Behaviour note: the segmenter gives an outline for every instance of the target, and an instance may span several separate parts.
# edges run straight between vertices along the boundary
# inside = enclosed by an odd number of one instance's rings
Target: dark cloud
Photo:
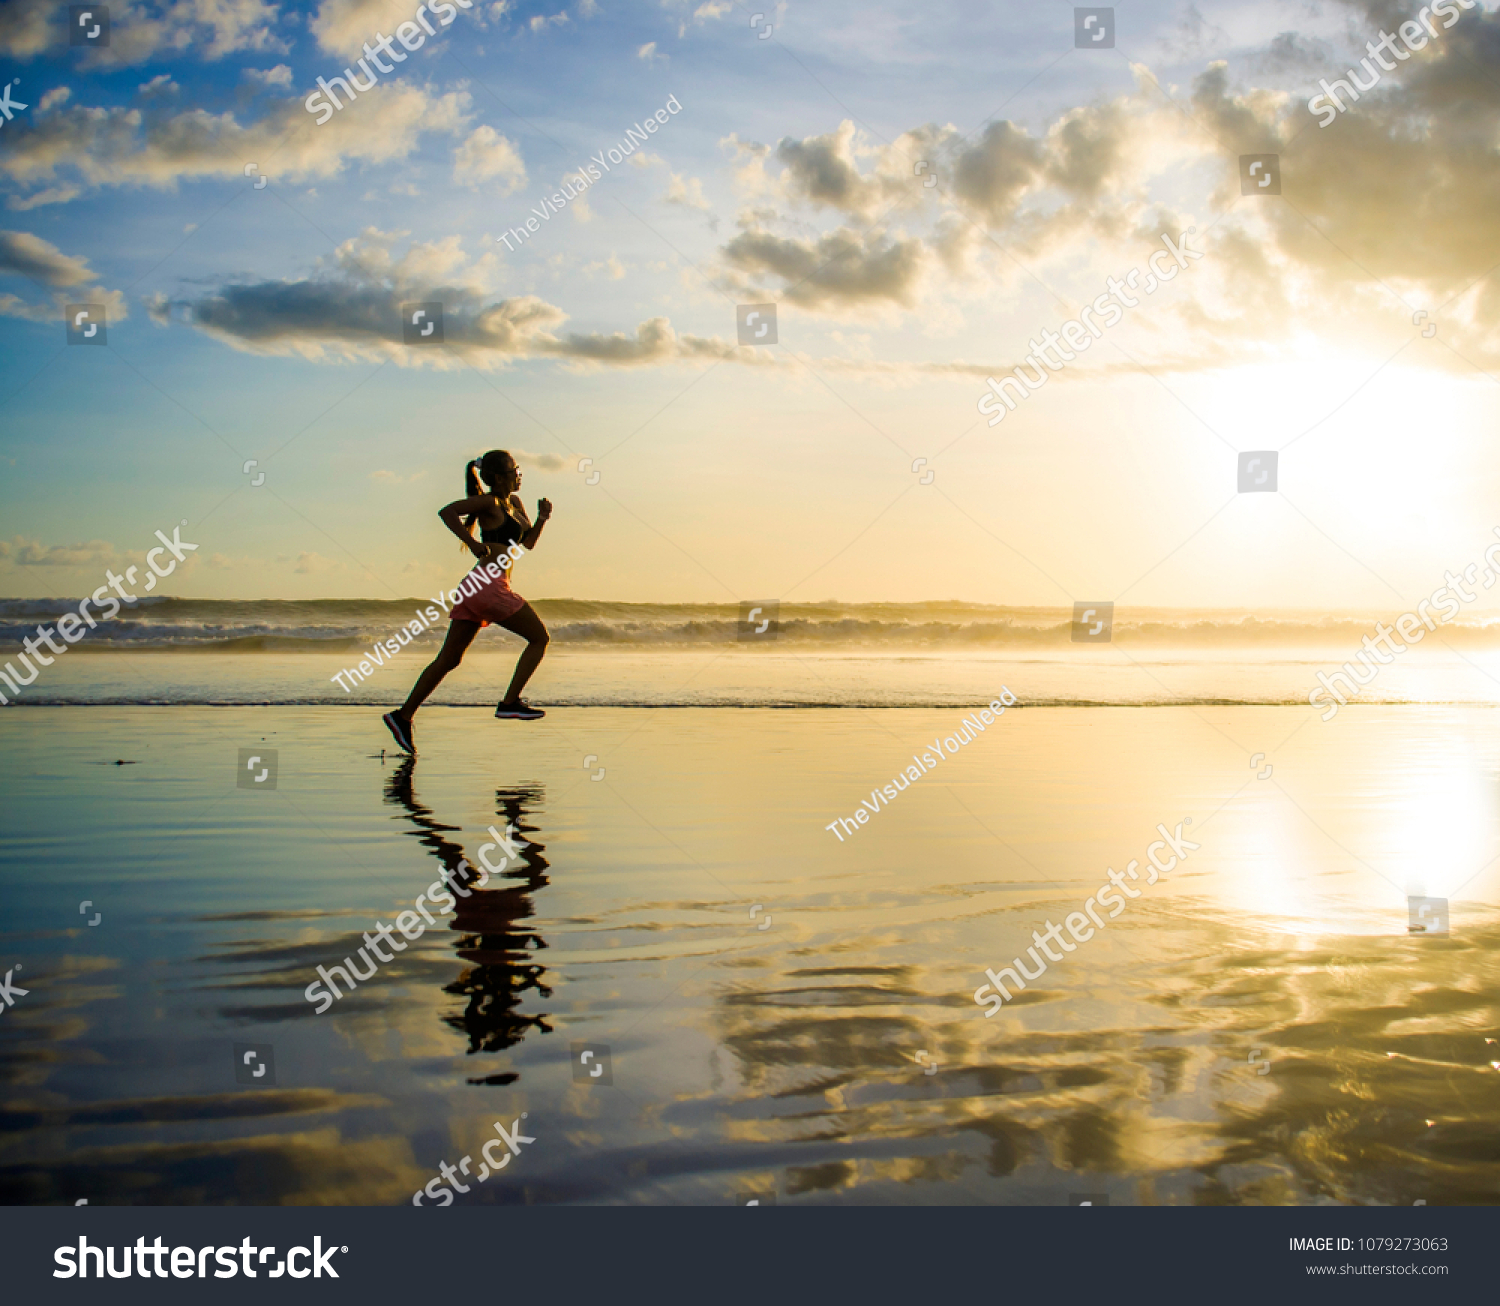
[[[1473,10],[1419,54],[1382,75],[1380,82],[1324,127],[1305,104],[1316,83],[1288,107],[1230,87],[1226,67],[1213,67],[1194,83],[1193,107],[1232,150],[1281,152],[1281,184],[1286,203],[1265,208],[1278,255],[1295,270],[1333,285],[1370,283],[1372,276],[1393,283],[1426,283],[1428,293],[1446,295],[1494,266],[1500,246],[1500,162],[1493,149],[1496,115],[1500,107],[1500,16]],[[1239,192],[1237,174],[1227,159],[1217,203],[1230,203]],[[1379,24],[1373,24],[1368,37],[1379,39]],[[1348,76],[1341,69],[1326,76]]]
[[[1284,31],[1275,36],[1266,50],[1253,59],[1253,66],[1259,71],[1274,75],[1315,75],[1326,72],[1333,64],[1335,57],[1331,46],[1323,40],[1306,37],[1293,31]]]
[[[1047,143],[1047,179],[1075,197],[1091,199],[1105,190],[1122,164],[1122,153],[1132,125],[1122,106],[1112,104],[1096,108],[1080,109],[1065,115],[1049,132]]]
[[[915,292],[929,256],[922,241],[914,238],[892,239],[882,232],[860,233],[841,228],[816,240],[798,240],[759,230],[745,231],[724,246],[722,254],[731,267],[750,276],[745,288],[771,275],[784,281],[779,295],[789,302],[812,308],[837,308],[884,302],[909,307],[915,303]]]
[[[87,258],[66,255],[44,239],[29,233],[14,231],[0,231],[0,273],[17,274],[47,287],[68,287],[93,282],[96,276],[89,268]]]
[[[678,336],[665,317],[639,323],[634,332],[596,333],[559,332],[568,314],[534,295],[495,299],[484,288],[485,261],[470,266],[453,240],[411,246],[397,259],[390,235],[373,230],[342,245],[317,276],[302,279],[228,283],[188,304],[188,319],[200,330],[246,352],[328,359],[391,357],[406,365],[444,367],[493,364],[521,358],[549,358],[580,363],[627,366],[729,356],[736,346],[714,338]],[[409,347],[403,340],[404,304],[442,304],[443,343]],[[160,297],[152,305],[153,317],[164,322],[168,306]]]
[[[1013,216],[1030,187],[1034,184],[1043,167],[1043,147],[1022,129],[1007,121],[990,123],[975,144],[957,147],[952,165],[953,189],[960,201],[984,221],[1004,224]]]
[[[45,240],[33,234],[19,231],[0,231],[0,276],[19,276],[52,292],[47,301],[24,300],[13,293],[0,293],[0,315],[41,323],[61,323],[67,301],[103,304],[111,322],[124,320],[128,313],[125,297],[119,292],[101,289],[85,257],[67,255]]]
[[[846,119],[835,133],[803,139],[783,138],[776,147],[776,159],[785,166],[784,181],[788,195],[814,204],[831,206],[847,213],[863,213],[879,202],[883,190],[879,184],[862,176],[852,154],[854,125]]]
[[[136,64],[155,56],[179,56],[189,51],[211,61],[232,53],[284,51],[290,47],[274,31],[281,17],[277,4],[257,0],[110,0],[111,28],[109,45],[83,51],[84,67],[113,67]],[[26,60],[52,49],[68,47],[69,6],[49,0],[6,0],[0,31],[0,51],[15,59]]]

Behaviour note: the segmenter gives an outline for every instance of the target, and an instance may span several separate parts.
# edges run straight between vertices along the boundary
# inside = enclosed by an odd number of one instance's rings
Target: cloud
[[[658,55],[655,41],[642,44],[636,51],[638,59],[649,63],[659,58],[665,61],[666,55]]]
[[[228,283],[190,305],[192,327],[239,350],[262,355],[297,356],[319,361],[392,358],[399,365],[451,369],[466,365],[497,366],[518,359],[550,359],[577,364],[639,366],[730,357],[736,346],[715,337],[679,336],[664,317],[639,323],[633,332],[581,333],[562,331],[568,314],[534,295],[491,299],[489,285],[499,266],[492,252],[470,263],[456,235],[436,242],[410,244],[399,256],[394,249],[398,235],[370,228],[321,262],[316,275],[302,279]],[[402,330],[404,304],[436,301],[443,305],[444,344],[435,346],[406,346]],[[154,315],[165,313],[165,300],[159,296],[151,305]]]
[[[111,322],[123,320],[128,316],[127,302],[121,292],[101,290],[86,257],[66,255],[49,242],[31,233],[0,230],[0,275],[21,277],[52,292],[50,299],[41,303],[23,300],[11,293],[0,293],[0,316],[8,316],[36,322],[56,323],[62,320],[66,303],[103,303]]]
[[[362,53],[363,42],[374,41],[377,31],[390,36],[400,22],[410,20],[416,6],[409,0],[322,0],[315,15],[309,22],[309,28],[323,50],[342,56],[354,56]]]
[[[696,6],[691,17],[692,24],[698,26],[722,17],[731,12],[733,7],[729,0],[708,0]],[[679,40],[686,34],[688,22],[684,21],[679,24],[678,33]],[[672,7],[674,0],[663,0],[664,7]],[[783,6],[778,6],[778,10]]]
[[[211,32],[203,57],[214,60],[231,53],[247,51],[288,50],[287,43],[275,37],[271,30],[279,17],[276,5],[265,0],[177,0],[164,13],[164,20],[168,27],[186,20]]]
[[[721,142],[733,149],[736,182],[742,194],[752,197],[770,197],[783,204],[830,208],[860,220],[893,209],[914,209],[928,201],[953,202],[987,222],[1007,223],[1025,199],[1050,180],[1071,180],[1073,187],[1090,185],[1089,166],[1102,158],[1104,133],[1097,122],[1101,110],[1070,110],[1055,123],[1044,141],[1007,121],[991,122],[975,140],[963,138],[954,127],[929,124],[906,131],[888,146],[864,147],[853,123],[845,119],[834,132],[800,139],[785,137],[773,149],[732,136]],[[932,196],[928,181],[941,182],[943,196]],[[766,170],[773,161],[783,166],[779,175]]]
[[[918,208],[927,197],[915,180],[914,160],[936,158],[939,151],[959,136],[955,128],[929,126],[904,133],[890,144],[869,145],[850,120],[843,120],[833,132],[803,138],[783,137],[774,148],[730,134],[719,143],[731,151],[734,182],[739,193],[750,200],[772,199],[783,205],[833,209],[862,221],[897,208]],[[769,171],[772,164],[780,164],[780,172]]]
[[[1018,273],[1001,246],[1050,286],[1062,267],[1099,267],[1192,222],[1179,211],[1214,214],[1215,270],[1178,298],[1200,297],[1214,279],[1227,293],[1216,311],[1199,306],[1199,327],[1230,330],[1244,338],[1281,330],[1299,305],[1362,315],[1375,300],[1392,303],[1390,287],[1438,304],[1489,268],[1500,239],[1500,160],[1493,152],[1493,122],[1500,109],[1500,14],[1474,8],[1323,130],[1305,103],[1316,82],[1294,96],[1253,83],[1266,69],[1331,76],[1354,59],[1335,59],[1324,42],[1285,31],[1243,56],[1241,80],[1226,61],[1212,61],[1192,82],[1190,100],[1170,102],[1149,69],[1136,65],[1136,92],[1065,109],[1035,133],[1003,119],[968,137],[940,123],[912,127],[889,146],[867,143],[847,120],[829,133],[782,139],[775,148],[727,137],[737,188],[758,205],[720,255],[729,267],[775,289],[775,276],[788,281],[787,292],[825,307],[871,298],[911,304],[920,269],[939,265],[958,295],[967,281],[988,291]],[[845,257],[823,269],[822,258],[837,254],[837,231],[812,237],[788,215],[791,235],[770,235],[781,214],[829,208],[863,225],[899,214],[910,225],[931,223],[919,235],[894,232],[888,239],[904,256],[844,237]],[[1253,152],[1281,153],[1283,202],[1240,203],[1236,155]],[[1471,329],[1470,343],[1489,353],[1488,325],[1500,326],[1500,279],[1489,279],[1447,310]],[[1347,3],[1356,48],[1403,16],[1392,4]],[[1190,46],[1218,37],[1189,5],[1179,35]],[[849,286],[822,286],[844,266]]]
[[[993,305],[1020,280],[1028,287],[1067,285],[1085,272],[1098,281],[1169,231],[1179,232],[1192,223],[1156,199],[1163,175],[1171,175],[1186,201],[1220,210],[1230,201],[1213,190],[1234,175],[1235,160],[1220,148],[1199,112],[1190,119],[1163,97],[1148,71],[1139,68],[1136,92],[1061,112],[1037,134],[1009,121],[994,121],[966,137],[950,125],[927,123],[902,132],[892,144],[866,144],[849,120],[827,133],[781,140],[774,149],[731,136],[725,139],[738,191],[755,202],[739,219],[741,231],[720,248],[724,287],[855,321],[921,307],[928,325],[963,299]],[[1275,276],[1213,311],[1190,303],[1213,277],[1209,273],[1172,297],[1179,324],[1196,313],[1195,329],[1246,333],[1286,298]],[[850,220],[818,233],[812,222],[829,209]],[[1218,346],[1204,342],[1201,355],[1220,357]],[[1222,237],[1236,230],[1237,217],[1218,230]],[[1274,98],[1262,95],[1255,105],[1272,106]]]
[[[0,52],[20,60],[27,60],[42,52],[51,44],[61,44],[62,31],[50,32],[48,19],[67,21],[67,10],[48,0],[10,0],[4,25],[0,27]]]
[[[566,311],[531,294],[497,299],[488,288],[496,268],[491,253],[471,263],[456,237],[398,248],[401,235],[369,229],[320,264],[315,275],[303,279],[229,283],[189,305],[191,326],[242,352],[328,363],[355,360],[393,361],[397,366],[455,370],[470,366],[487,369],[524,361],[553,361],[574,367],[651,367],[724,361],[756,367],[796,366],[772,350],[743,349],[721,338],[679,334],[665,317],[651,318],[624,332],[568,332]],[[825,313],[868,314],[908,303],[936,260],[917,241],[841,230],[818,241],[785,240],[763,232],[744,232],[739,251],[747,265],[792,283],[778,296],[783,302]],[[815,370],[862,375],[880,383],[910,383],[922,378],[973,379],[1006,371],[1020,362],[906,362],[833,357],[804,359]],[[403,342],[402,305],[435,301],[443,305],[444,343],[410,347]],[[1158,355],[1174,366],[1202,365],[1209,352],[1221,364],[1229,357],[1236,323],[1205,319],[1193,327],[1211,341],[1203,349]],[[397,485],[397,474],[380,468],[371,479]],[[1088,369],[1071,369],[1068,381],[1086,379]],[[165,300],[157,298],[152,313],[165,314]]]
[[[138,98],[145,103],[154,100],[167,100],[179,94],[181,89],[169,74],[160,74],[138,88]]]
[[[720,286],[740,299],[765,298],[845,321],[863,322],[921,310],[920,329],[931,334],[940,324],[960,324],[966,300],[989,312],[1010,307],[1021,291],[1066,286],[1071,294],[1146,256],[1164,231],[1179,232],[1193,222],[1152,199],[1162,173],[1186,173],[1205,207],[1204,180],[1214,184],[1232,167],[1209,135],[1163,98],[1142,69],[1135,93],[1062,111],[1036,135],[1016,124],[999,120],[966,137],[951,125],[928,123],[910,128],[890,143],[867,144],[848,120],[827,132],[781,140],[774,149],[733,136],[724,139],[737,190],[753,202],[739,217],[740,232],[719,248]],[[1162,329],[1141,325],[1149,343],[1170,339],[1167,327],[1195,334],[1194,348],[1169,352],[1173,361],[1225,357],[1215,331],[1239,340],[1276,308],[1278,282],[1227,297],[1208,272],[1151,315]],[[852,369],[882,380],[972,373],[979,366],[825,360],[817,366]],[[1152,352],[1137,340],[1142,359],[1167,359],[1169,345]],[[844,219],[819,230],[827,209]]]
[[[269,69],[243,68],[242,73],[243,79],[264,89],[274,88],[291,89],[293,82],[292,72],[289,66],[284,64],[278,64]]]
[[[1220,49],[1230,46],[1233,42],[1229,32],[1217,24],[1205,18],[1195,3],[1190,2],[1178,16],[1178,24],[1175,38],[1167,37],[1163,42],[1163,47],[1173,58],[1180,59],[1199,57],[1210,45]]]
[[[685,180],[680,174],[672,173],[668,190],[664,198],[664,202],[707,212],[711,211],[711,206],[704,195],[701,180],[694,178]]]
[[[489,126],[483,125],[476,128],[454,152],[454,182],[476,188],[482,182],[499,179],[499,194],[511,195],[526,184],[527,176],[523,161],[515,144]]]
[[[995,120],[966,135],[949,123],[916,121],[888,145],[831,114],[769,145],[727,136],[728,169],[748,211],[717,244],[722,286],[849,321],[920,308],[917,328],[969,304],[1005,313],[1045,287],[1061,300],[1100,293],[1103,277],[1135,266],[1165,231],[1213,224],[1209,258],[1135,322],[1191,325],[1192,342],[1169,341],[1161,353],[1187,365],[1257,341],[1274,350],[1300,322],[1332,336],[1379,304],[1409,318],[1393,291],[1431,309],[1460,294],[1443,312],[1442,339],[1482,362],[1500,353],[1500,276],[1463,288],[1489,268],[1500,239],[1500,163],[1492,144],[1500,102],[1500,15],[1473,9],[1423,52],[1390,73],[1324,130],[1305,106],[1319,76],[1336,76],[1352,61],[1309,36],[1268,27],[1262,43],[1161,88],[1150,70],[1136,65],[1136,86],[1023,123]],[[298,280],[224,276],[203,294],[197,325],[238,349],[321,358],[390,357],[414,366],[504,366],[520,358],[634,367],[737,354],[720,339],[679,335],[665,318],[628,322],[620,332],[571,333],[565,309],[536,296],[497,292],[494,269],[468,259],[453,240],[411,244],[361,237],[358,250]],[[297,101],[266,101],[254,122],[194,109],[80,106],[62,97],[8,127],[0,172],[15,188],[10,205],[33,208],[103,186],[174,186],[177,177],[237,177],[245,159],[271,158],[279,174],[314,179],[413,156],[446,134],[434,156],[465,186],[520,188],[527,171],[511,141],[475,123],[467,94],[438,97],[419,87],[392,81],[317,131],[291,131],[307,117]],[[446,303],[448,345],[428,352],[400,342],[400,304],[429,297]],[[1281,153],[1283,200],[1240,199],[1236,154]],[[709,203],[694,169],[670,174],[664,201],[707,214]],[[361,41],[385,20],[367,21],[378,5],[322,0],[316,22],[359,16]],[[1344,4],[1362,44],[1396,9]],[[1218,40],[1189,8],[1180,41]],[[1306,80],[1295,94],[1265,85],[1267,71]],[[7,297],[0,311],[55,313]],[[631,162],[643,168],[661,161],[640,151]]]
[[[1042,168],[1042,146],[1007,120],[989,124],[975,146],[957,149],[951,167],[952,183],[955,195],[968,209],[987,221],[999,224],[1008,222],[1036,180]],[[942,142],[934,140],[941,150]]]
[[[123,556],[112,543],[101,540],[93,540],[77,544],[44,546],[39,541],[18,535],[11,540],[0,540],[0,561],[15,566],[73,567],[96,566],[107,566],[122,560]]]
[[[110,0],[111,26],[109,47],[92,47],[83,53],[82,64],[86,69],[136,65],[155,56],[182,55],[190,51],[209,61],[242,52],[286,51],[288,45],[273,32],[280,17],[276,5],[265,0],[159,0],[155,4],[136,0]],[[7,0],[5,22],[0,25],[0,53],[25,61],[51,49],[68,47],[68,6],[48,0]]]
[[[583,266],[582,271],[584,275],[591,276],[598,272],[605,272],[610,279],[618,280],[623,279],[626,274],[626,269],[615,254],[611,253],[607,260],[592,262]]]
[[[344,564],[336,560],[327,558],[313,551],[304,551],[297,554],[294,572],[298,574],[318,574],[341,568]],[[277,561],[284,560],[284,556]]]
[[[7,201],[7,208],[16,211],[25,211],[55,203],[66,203],[77,197],[83,192],[79,186],[64,185],[56,187],[45,188],[26,197],[10,196]]]
[[[551,453],[535,453],[523,450],[513,449],[509,451],[521,467],[552,473],[576,470],[577,456],[567,456]]]
[[[1360,316],[1374,303],[1405,312],[1392,290],[1425,307],[1448,301],[1442,337],[1464,353],[1493,360],[1500,351],[1500,287],[1486,274],[1500,245],[1500,162],[1492,152],[1493,122],[1500,109],[1500,15],[1473,10],[1407,65],[1401,65],[1324,129],[1303,101],[1231,86],[1228,65],[1214,63],[1193,82],[1192,112],[1228,149],[1232,163],[1219,171],[1211,203],[1238,203],[1233,236],[1221,252],[1246,287],[1276,285],[1280,297],[1265,304],[1267,314],[1303,303],[1327,320],[1339,312]],[[1284,202],[1241,202],[1233,152],[1280,152]]]
[[[361,95],[358,112],[341,112],[317,130],[306,130],[310,120],[300,99],[272,101],[258,120],[242,125],[230,111],[218,115],[198,107],[174,113],[145,111],[134,107],[57,106],[45,113],[38,112],[23,129],[19,117],[6,128],[6,149],[0,153],[0,175],[19,187],[42,187],[67,173],[70,182],[90,187],[141,185],[172,189],[181,181],[209,177],[242,177],[245,161],[262,160],[263,171],[274,179],[299,180],[334,176],[350,163],[391,164],[412,155],[423,133],[457,134],[467,123],[470,99],[463,91],[439,96],[408,84],[392,82]],[[36,203],[40,191],[23,198],[22,203]]]
[[[783,182],[785,192],[790,198],[804,200],[816,205],[826,205],[854,215],[864,214],[880,202],[884,189],[879,182],[863,177],[852,153],[855,130],[852,121],[844,120],[834,133],[802,139],[784,138],[776,147],[775,158],[785,166]]]
[[[1138,118],[1124,104],[1114,103],[1071,110],[1060,117],[1049,130],[1046,145],[1045,181],[1067,193],[1072,198],[1092,199],[1102,194],[1126,166],[1126,147]]]
[[[48,287],[70,287],[93,282],[95,277],[85,257],[65,255],[49,242],[30,233],[13,231],[0,231],[0,273],[15,273]]]
[[[1268,49],[1255,58],[1255,67],[1259,71],[1275,74],[1315,75],[1328,69],[1334,62],[1333,52],[1327,42],[1291,31],[1284,31],[1273,38]]]
[[[772,294],[760,288],[770,276],[782,279],[781,298],[808,308],[833,310],[862,305],[889,305],[912,306],[929,257],[923,242],[915,238],[894,239],[881,231],[858,232],[844,227],[815,240],[781,237],[760,229],[746,230],[726,244],[720,252],[731,268],[747,277],[731,277],[738,291]]]

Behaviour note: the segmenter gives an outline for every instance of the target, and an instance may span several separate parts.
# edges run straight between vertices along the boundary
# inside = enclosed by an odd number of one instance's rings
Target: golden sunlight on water
[[[548,733],[500,734],[486,712],[425,713],[420,760],[394,763],[362,712],[334,709],[37,709],[6,715],[5,782],[20,818],[3,867],[17,918],[51,922],[9,940],[34,992],[6,1016],[7,1117],[0,1181],[8,1201],[399,1203],[523,1112],[535,1143],[462,1201],[722,1203],[749,1192],[805,1201],[1058,1203],[1085,1192],[1122,1204],[1495,1201],[1499,1082],[1495,793],[1500,753],[1487,710],[1394,707],[1347,710],[1331,723],[1293,708],[1038,709],[1022,702],[839,839],[826,828],[957,727],[960,711],[554,710]],[[455,908],[320,1016],[302,991],[364,940],[493,839],[489,826],[521,833],[521,855],[484,883],[457,875]],[[1037,946],[1134,862],[1136,896],[1055,961]],[[1031,947],[1047,966],[988,1018],[974,991]],[[251,743],[280,755],[274,794],[235,788],[237,747]],[[275,1084],[237,1082],[233,1044],[272,1048]],[[1448,899],[1448,935],[1408,932],[1411,895]],[[1186,856],[1149,884],[1146,858],[1161,823]],[[580,1075],[573,1045],[592,1047],[608,1078]],[[105,913],[99,929],[79,925],[76,904],[87,897]]]

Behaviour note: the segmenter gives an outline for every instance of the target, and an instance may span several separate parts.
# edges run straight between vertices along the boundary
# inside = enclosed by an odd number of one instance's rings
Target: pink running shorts
[[[508,570],[501,570],[498,578],[490,579],[482,568],[476,567],[460,585],[460,593],[469,592],[448,614],[450,619],[476,622],[482,626],[503,621],[511,617],[527,602],[510,587]]]

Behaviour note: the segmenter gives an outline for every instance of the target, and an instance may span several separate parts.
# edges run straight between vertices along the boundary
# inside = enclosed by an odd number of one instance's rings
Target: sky
[[[0,74],[14,107],[0,134],[0,595],[82,595],[177,524],[198,550],[162,592],[205,598],[400,598],[455,584],[467,564],[436,512],[462,493],[464,463],[497,446],[523,462],[527,503],[549,496],[556,514],[515,582],[527,597],[663,601],[947,600],[1068,607],[1076,598],[1180,609],[1399,611],[1494,542],[1500,401],[1500,16],[1459,2],[1340,114],[1307,103],[1418,9],[1345,2],[1116,5],[1108,43],[1078,48],[1073,5],[677,3],[479,3],[417,15],[416,0],[171,0],[109,5],[109,44],[71,44],[68,5],[9,0],[0,29]],[[332,114],[305,102],[327,80],[408,21],[406,58]],[[1087,348],[1027,363],[1028,353],[1093,304]],[[67,305],[104,305],[106,343],[67,344]],[[1276,492],[1240,492],[1239,455],[1278,451]],[[404,342],[405,305],[442,304],[443,342]],[[738,343],[743,306],[775,305],[776,343]],[[999,409],[985,381],[1022,369],[1037,389]],[[1101,326],[1099,302],[1136,270],[1134,304]],[[1280,186],[1241,185],[1247,154]]]

